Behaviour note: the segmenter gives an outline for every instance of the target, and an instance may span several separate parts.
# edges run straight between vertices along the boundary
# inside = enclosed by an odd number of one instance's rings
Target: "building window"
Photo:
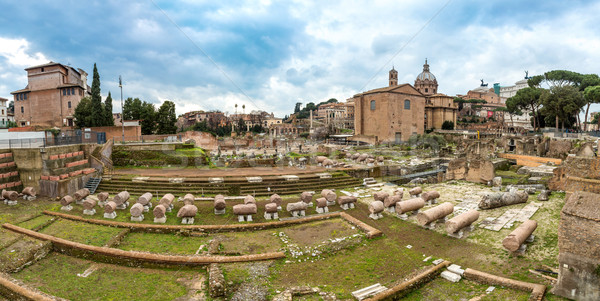
[[[82,93],[82,89],[78,89],[79,90],[79,94],[81,97]]]
[[[66,95],[66,89],[63,89],[63,96]]]
[[[425,88],[425,92],[428,93],[428,88]]]
[[[21,106],[21,113],[24,113],[24,108],[25,107]]]
[[[42,72],[44,72],[44,68],[42,66],[41,71]]]
[[[75,95],[75,91],[74,88],[71,88],[71,95]]]
[[[71,106],[71,101],[68,101],[68,107],[70,110]]]
[[[28,97],[28,93],[24,93],[24,98],[26,101]]]
[[[376,104],[375,100],[371,100],[370,104],[370,108],[371,110],[375,110],[376,108]]]
[[[410,99],[409,101],[408,99],[404,101],[404,109],[406,110],[410,110]]]

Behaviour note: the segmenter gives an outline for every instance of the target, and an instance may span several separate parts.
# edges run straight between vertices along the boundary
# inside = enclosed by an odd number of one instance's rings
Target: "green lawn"
[[[117,248],[130,251],[142,251],[163,254],[173,254],[194,255],[200,247],[204,245],[200,252],[207,250],[210,238],[206,237],[193,237],[180,235],[170,234],[138,233],[133,232],[125,236],[125,237]]]
[[[80,243],[97,246],[102,246],[123,230],[118,228],[95,225],[85,223],[66,220],[58,220],[48,226],[40,231],[42,233]]]
[[[71,300],[171,300],[184,296],[187,292],[187,288],[182,284],[178,282],[178,278],[190,279],[195,275],[204,271],[200,270],[193,270],[185,268],[180,270],[166,270],[122,267],[117,265],[101,264],[56,253],[52,253],[44,259],[12,276],[49,294]],[[97,265],[98,269],[85,278],[77,276],[93,265]]]

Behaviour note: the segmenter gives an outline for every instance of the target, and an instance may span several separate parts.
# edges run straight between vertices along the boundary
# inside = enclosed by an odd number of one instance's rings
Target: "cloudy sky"
[[[156,0],[84,1],[0,0],[0,97],[11,98],[10,92],[27,86],[25,67],[53,61],[84,69],[91,75],[94,63],[98,64],[104,97],[111,90],[114,99],[119,99],[118,76],[122,75],[124,82],[124,97],[136,97],[159,105],[166,100],[175,101],[178,114],[193,110],[218,110],[234,113],[234,104],[246,104],[246,111],[261,109],[282,117],[291,112],[296,102],[318,102],[333,98],[343,101],[360,92],[387,85],[388,70],[393,66],[399,71],[399,82],[413,83],[427,57],[432,73],[437,77],[440,92],[450,95],[463,94],[479,85],[480,78],[491,84],[510,85],[523,78],[525,69],[532,75],[555,69],[565,69],[583,73],[600,73],[600,1],[527,1],[515,0],[493,1],[458,0],[350,1],[172,1]],[[114,101],[115,112],[120,111],[120,102]]]

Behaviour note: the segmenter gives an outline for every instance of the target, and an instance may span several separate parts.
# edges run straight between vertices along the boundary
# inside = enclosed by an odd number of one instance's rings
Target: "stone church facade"
[[[426,60],[422,72],[417,76],[414,87],[407,83],[398,85],[398,72],[394,69],[389,71],[389,87],[376,89],[354,95],[350,100],[354,102],[354,119],[355,133],[358,137],[363,136],[375,137],[375,141],[382,143],[398,143],[408,140],[411,135],[422,134],[428,129],[440,129],[443,122],[448,119],[456,124],[457,107],[452,97],[437,92],[438,88],[437,78],[429,71],[429,66]]]

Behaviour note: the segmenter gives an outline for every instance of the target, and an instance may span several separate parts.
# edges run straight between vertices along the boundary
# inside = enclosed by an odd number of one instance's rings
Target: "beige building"
[[[424,133],[425,129],[441,128],[442,123],[448,119],[456,124],[457,108],[452,97],[439,93],[437,80],[430,70],[426,60],[422,72],[417,76],[414,86],[407,84],[398,85],[398,72],[393,68],[389,73],[389,87],[371,90],[354,96],[349,102],[354,102],[354,123],[355,135],[374,137],[376,142],[391,142],[398,143],[408,140],[411,135]]]
[[[54,62],[51,62],[46,64],[27,68],[28,82],[27,86],[23,89],[11,92],[14,97],[15,121],[18,126],[30,126],[53,127],[74,126],[74,120],[73,113],[82,98],[90,95],[90,89],[87,83],[87,73],[81,69],[77,69]]]

